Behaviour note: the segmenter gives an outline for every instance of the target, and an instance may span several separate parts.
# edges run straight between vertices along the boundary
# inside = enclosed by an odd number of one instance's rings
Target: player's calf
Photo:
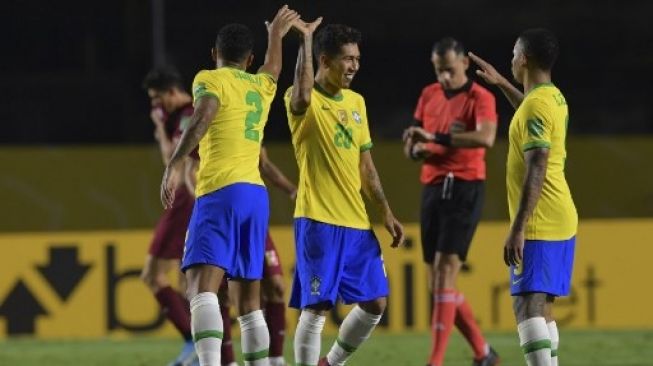
[[[340,366],[345,364],[347,360],[360,346],[364,341],[368,339],[376,326],[380,321],[387,304],[386,298],[380,298],[372,301],[359,303],[359,305],[355,306],[346,317],[340,327],[338,336],[331,349],[325,358],[330,366]]]

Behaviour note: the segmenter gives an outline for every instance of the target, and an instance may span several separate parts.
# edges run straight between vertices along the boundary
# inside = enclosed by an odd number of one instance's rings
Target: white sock
[[[284,357],[278,356],[280,357],[269,357],[269,360],[270,366],[286,366],[286,363]]]
[[[556,321],[550,321],[547,325],[549,333],[551,340],[551,366],[558,366],[558,355],[559,337],[559,333],[557,327]]]
[[[368,313],[356,305],[346,317],[340,327],[338,336],[327,356],[328,363],[332,366],[341,366],[345,364],[348,358],[364,341],[368,339],[374,329],[379,322],[382,316]]]
[[[518,324],[518,330],[520,341],[520,345],[525,356],[528,366],[551,366],[551,340],[546,322],[543,317],[534,317],[523,321]]]
[[[193,297],[190,302],[191,316],[191,330],[193,337],[196,352],[201,366],[220,366],[221,346],[223,334],[223,324],[218,299],[216,294],[211,292],[202,292]]]
[[[245,315],[238,317],[241,330],[241,347],[246,366],[269,366],[268,354],[270,341],[268,328],[261,310],[256,310]]]
[[[325,316],[312,313],[312,312],[304,310],[300,315],[294,338],[294,345],[295,363],[298,365],[317,365],[319,360],[321,348],[321,333],[323,329],[325,321]]]

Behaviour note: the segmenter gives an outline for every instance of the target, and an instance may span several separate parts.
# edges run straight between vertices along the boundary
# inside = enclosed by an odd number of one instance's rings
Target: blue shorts
[[[296,218],[294,223],[297,260],[290,302],[290,307],[302,309],[310,305],[327,302],[333,306],[339,298],[346,304],[368,301],[387,296],[389,289],[380,245],[372,230],[362,230],[328,224],[305,218]]]
[[[253,280],[262,279],[265,252],[265,244],[268,227],[269,213],[268,193],[264,186],[246,183],[236,183],[197,198],[189,223],[182,264],[182,272],[194,265],[203,264],[213,265],[224,269],[229,278],[236,278]]]
[[[532,292],[549,294],[555,296],[565,296],[569,294],[573,265],[576,238],[572,237],[571,239],[559,241],[525,240],[523,263],[516,267],[512,265],[510,269],[511,292],[512,296]]]

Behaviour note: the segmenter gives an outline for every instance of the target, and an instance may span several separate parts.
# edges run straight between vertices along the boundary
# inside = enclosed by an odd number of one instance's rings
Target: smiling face
[[[339,89],[349,89],[356,74],[360,68],[360,53],[358,44],[354,43],[348,43],[340,46],[340,51],[337,55],[330,57],[326,55],[321,55],[320,59],[321,63],[321,67],[325,69],[328,82]]]

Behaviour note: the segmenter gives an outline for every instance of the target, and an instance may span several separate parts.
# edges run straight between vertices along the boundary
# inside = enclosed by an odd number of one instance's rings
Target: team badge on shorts
[[[320,294],[319,287],[320,289],[321,282],[320,278],[316,276],[313,276],[311,279],[310,283],[311,289],[311,295],[315,296],[319,296]]]
[[[354,120],[357,124],[360,124],[361,122],[361,116],[359,112],[357,111],[352,111],[352,115]]]

